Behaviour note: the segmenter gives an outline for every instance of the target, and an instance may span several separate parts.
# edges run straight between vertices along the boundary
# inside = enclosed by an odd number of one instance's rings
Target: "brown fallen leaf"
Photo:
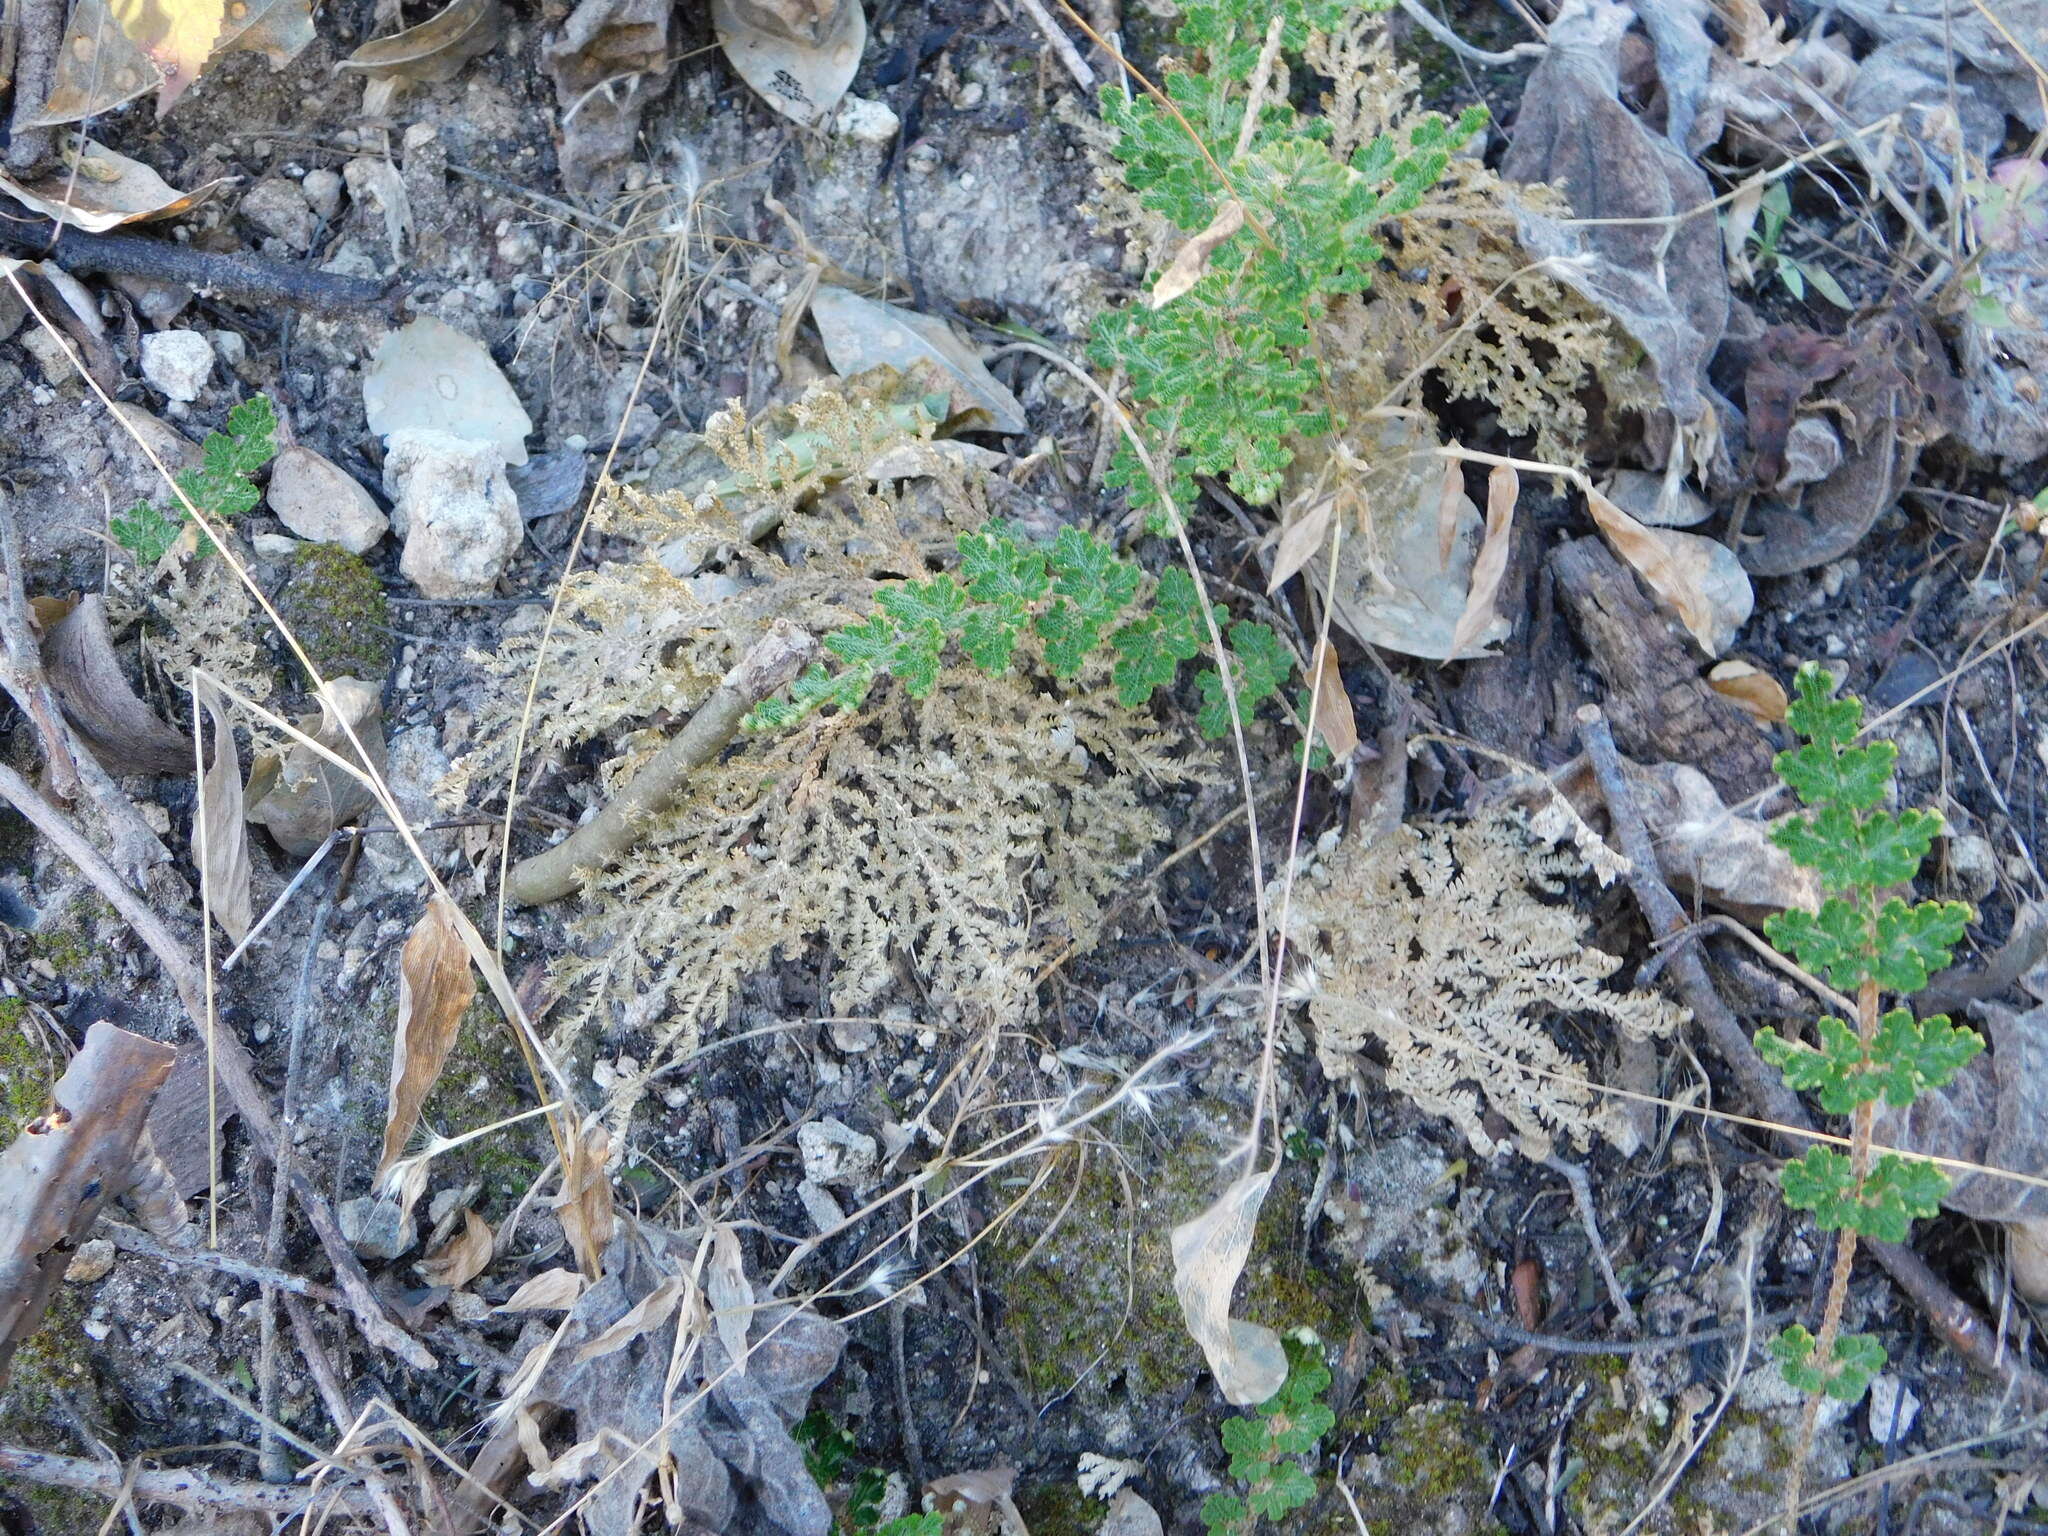
[[[252,876],[238,748],[216,683],[202,674],[194,673],[194,703],[212,722],[214,737],[213,755],[198,784],[199,811],[194,836],[195,863],[199,865],[213,916],[232,943],[239,945],[253,924]]]
[[[1448,566],[1457,542],[1467,505],[1462,461],[1454,457],[1446,457],[1444,466],[1437,507],[1437,527],[1439,566]]]
[[[1344,762],[1358,746],[1359,738],[1350,698],[1341,678],[1335,649],[1326,639],[1317,647],[1312,670],[1316,731],[1337,761]]]
[[[253,763],[246,796],[249,820],[266,827],[284,850],[302,856],[311,855],[336,828],[354,821],[375,805],[375,797],[363,782],[302,743],[295,743],[283,756],[264,754]],[[378,688],[361,680],[344,677],[326,682],[320,693],[320,715],[300,718],[299,730],[346,762],[360,761],[341,725],[346,719],[378,772],[386,759]]]
[[[1489,476],[1486,520],[1482,543],[1474,562],[1466,603],[1452,634],[1451,654],[1458,655],[1501,622],[1494,608],[1509,559],[1512,542],[1513,520],[1519,496],[1519,478],[1512,466],[1494,465]]]
[[[1760,722],[1767,725],[1781,723],[1786,719],[1789,703],[1785,689],[1772,677],[1746,662],[1732,659],[1717,663],[1708,673],[1709,687],[1738,705]]]
[[[35,211],[58,222],[97,234],[125,224],[146,222],[181,215],[209,200],[228,184],[227,178],[216,178],[187,193],[180,193],[148,166],[85,139],[76,151],[68,155],[70,165],[36,182],[23,184],[0,172],[0,189]]]
[[[584,1273],[593,1279],[602,1274],[602,1256],[615,1228],[612,1197],[606,1166],[610,1148],[609,1135],[601,1123],[592,1120],[577,1131],[568,1151],[559,1191],[551,1203]]]
[[[688,1282],[681,1276],[671,1276],[658,1285],[615,1322],[584,1344],[572,1358],[572,1364],[579,1364],[615,1352],[645,1334],[652,1333],[664,1325],[682,1300]]]
[[[63,711],[94,756],[113,775],[175,773],[191,768],[191,741],[163,721],[134,693],[119,665],[107,623],[103,596],[88,593],[43,639],[43,662]]]
[[[1279,1336],[1274,1330],[1230,1316],[1231,1295],[1248,1258],[1260,1209],[1275,1173],[1273,1169],[1241,1176],[1204,1212],[1172,1229],[1170,1237],[1175,1290],[1188,1331],[1201,1348],[1226,1400],[1239,1406],[1265,1402],[1285,1381],[1288,1363]]]
[[[1245,227],[1245,208],[1239,200],[1231,198],[1221,203],[1208,226],[1185,241],[1162,272],[1146,301],[1148,308],[1158,310],[1190,291],[1208,271],[1210,259],[1215,250]]]
[[[566,1310],[573,1305],[588,1283],[581,1274],[573,1270],[554,1268],[537,1274],[517,1288],[507,1300],[493,1309],[494,1313],[507,1314],[534,1311]]]
[[[1614,549],[1675,612],[1708,656],[1720,656],[1753,612],[1754,598],[1750,579],[1733,553],[1720,541],[1674,530],[1649,528],[1630,516],[1597,490],[1587,490],[1587,502],[1595,521]]]
[[[403,1154],[427,1096],[439,1078],[476,988],[457,915],[445,897],[432,897],[401,953],[398,1009],[387,1110],[378,1175],[381,1179]]]
[[[465,1209],[463,1229],[418,1262],[415,1268],[429,1285],[460,1289],[483,1272],[490,1263],[493,1247],[493,1229],[472,1209]]]

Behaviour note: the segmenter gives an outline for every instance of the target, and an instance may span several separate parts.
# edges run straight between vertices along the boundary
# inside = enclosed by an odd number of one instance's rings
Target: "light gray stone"
[[[392,522],[406,540],[400,572],[428,597],[442,599],[489,595],[525,534],[517,500],[504,472],[504,455],[498,444],[458,437],[428,428],[403,428],[389,434],[383,486],[393,501]]]
[[[313,450],[295,444],[279,452],[273,464],[267,495],[268,507],[292,532],[307,540],[336,544],[354,554],[364,554],[376,545],[391,525],[368,491],[344,470]]]
[[[172,401],[189,403],[198,399],[209,380],[215,364],[215,356],[211,345],[203,334],[189,330],[168,330],[145,335],[141,341],[141,367],[144,378]]]
[[[242,218],[265,234],[281,239],[294,250],[304,252],[312,245],[319,222],[301,184],[280,176],[259,179],[242,198],[238,210]]]

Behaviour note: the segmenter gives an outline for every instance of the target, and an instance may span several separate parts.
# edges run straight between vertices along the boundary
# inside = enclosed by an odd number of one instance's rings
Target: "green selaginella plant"
[[[1777,771],[1805,809],[1775,827],[1771,838],[1800,865],[1816,872],[1826,896],[1816,913],[1791,909],[1766,921],[1774,945],[1855,999],[1857,1019],[1822,1018],[1815,1046],[1763,1029],[1757,1048],[1795,1090],[1811,1092],[1826,1112],[1851,1116],[1850,1149],[1815,1145],[1780,1172],[1785,1200],[1840,1236],[1820,1333],[1794,1325],[1772,1344],[1787,1379],[1803,1391],[1858,1401],[1887,1356],[1875,1337],[1839,1331],[1858,1237],[1903,1243],[1914,1219],[1935,1215],[1949,1180],[1935,1165],[1893,1153],[1872,1158],[1872,1123],[1878,1101],[1903,1109],[1925,1090],[1944,1086],[1984,1045],[1979,1035],[1939,1014],[1917,1019],[1904,1001],[1926,985],[1931,972],[1946,966],[1973,913],[1965,904],[1937,901],[1910,903],[1892,891],[1912,880],[1943,823],[1931,810],[1885,810],[1893,786],[1896,746],[1881,739],[1858,745],[1863,705],[1854,697],[1838,698],[1827,672],[1810,664],[1798,673],[1787,722],[1803,744],[1776,757]],[[1881,1008],[1887,994],[1899,1005]]]
[[[1417,207],[1447,169],[1451,155],[1487,121],[1485,108],[1472,107],[1455,120],[1425,116],[1401,139],[1382,134],[1344,158],[1331,148],[1327,122],[1297,110],[1288,88],[1289,68],[1314,33],[1330,34],[1356,9],[1386,10],[1393,0],[1371,0],[1363,7],[1341,0],[1188,0],[1176,39],[1188,56],[1166,72],[1158,95],[1105,91],[1101,115],[1118,136],[1112,152],[1137,203],[1190,238],[1238,227],[1209,249],[1198,281],[1174,298],[1155,288],[1153,306],[1135,306],[1103,316],[1094,333],[1090,356],[1102,367],[1124,369],[1152,440],[1162,451],[1173,504],[1188,506],[1200,475],[1226,476],[1240,499],[1257,504],[1274,500],[1298,442],[1340,430],[1315,342],[1317,324],[1334,298],[1365,292],[1384,253],[1375,228]],[[1160,490],[1126,441],[1110,476],[1160,527],[1165,522]]]
[[[815,662],[786,692],[759,705],[748,718],[749,729],[785,729],[821,709],[857,711],[884,676],[894,676],[914,700],[931,695],[953,646],[965,661],[989,676],[1002,675],[1026,649],[1052,678],[1075,679],[1090,655],[1106,645],[1115,656],[1111,677],[1122,704],[1139,708],[1208,645],[1208,631],[1193,578],[1176,566],[1154,579],[1092,532],[1071,525],[1043,543],[1022,538],[1002,519],[993,519],[957,539],[958,569],[882,587],[872,615],[825,637],[823,644],[838,665]],[[1249,710],[1278,691],[1295,667],[1293,655],[1268,625],[1232,620],[1219,604],[1212,615],[1228,642],[1228,662],[1240,710]],[[1210,740],[1230,731],[1228,692],[1214,667],[1199,672],[1197,728]]]
[[[1284,1530],[1287,1517],[1314,1499],[1317,1484],[1301,1460],[1313,1454],[1321,1440],[1336,1424],[1335,1414],[1321,1399],[1333,1381],[1316,1342],[1291,1338],[1284,1341],[1289,1364],[1288,1375],[1279,1390],[1252,1415],[1226,1419],[1221,1428],[1222,1445],[1230,1454],[1229,1474],[1247,1487],[1242,1495],[1216,1492],[1203,1502],[1201,1515],[1210,1536],[1245,1536],[1263,1519]]]
[[[215,517],[232,518],[251,511],[261,498],[252,477],[275,457],[276,417],[266,396],[257,395],[236,405],[227,415],[224,432],[210,433],[202,446],[202,463],[175,476],[175,483],[194,506]],[[110,521],[112,538],[146,570],[154,566],[175,543],[188,518],[181,504],[174,502],[166,509],[144,499]]]

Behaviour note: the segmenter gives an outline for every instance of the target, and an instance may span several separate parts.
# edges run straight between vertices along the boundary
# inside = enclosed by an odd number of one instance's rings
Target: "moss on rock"
[[[388,601],[381,581],[363,558],[332,544],[305,544],[294,552],[291,571],[276,600],[279,613],[325,679],[350,676],[380,685],[391,669],[393,652]]]

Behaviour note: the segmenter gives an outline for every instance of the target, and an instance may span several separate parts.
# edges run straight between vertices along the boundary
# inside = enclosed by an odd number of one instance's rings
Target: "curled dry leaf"
[[[1598,491],[1588,489],[1587,501],[1595,521],[1614,549],[1675,612],[1708,656],[1719,656],[1731,643],[1753,610],[1754,596],[1750,580],[1736,556],[1718,540],[1671,530],[1647,528]]]
[[[1220,245],[1243,229],[1246,211],[1240,201],[1231,197],[1222,203],[1208,226],[1186,240],[1160,275],[1147,301],[1148,307],[1157,310],[1190,291],[1207,272],[1210,258]]]
[[[212,915],[233,943],[240,944],[253,924],[252,877],[239,757],[232,728],[226,716],[217,685],[202,674],[195,674],[194,689],[196,703],[212,722],[214,737],[213,758],[198,782],[199,811],[194,850],[208,894]]]
[[[70,158],[71,165],[34,183],[22,184],[0,173],[0,189],[47,218],[91,232],[103,232],[125,224],[144,222],[181,215],[210,199],[229,183],[221,177],[181,194],[147,166],[86,139]]]
[[[1786,719],[1789,702],[1786,692],[1776,679],[1747,662],[1731,659],[1716,664],[1708,673],[1709,685],[1718,693],[1734,702],[1762,724],[1769,725],[1781,723]]]
[[[566,1310],[573,1305],[588,1283],[583,1275],[574,1270],[555,1268],[537,1274],[517,1288],[507,1300],[492,1310],[496,1313],[505,1314],[538,1311]]]
[[[94,755],[111,774],[176,773],[190,768],[193,753],[189,740],[158,717],[131,689],[120,667],[108,627],[103,596],[89,593],[44,637],[41,656],[62,710]]]
[[[1189,1331],[1204,1354],[1226,1400],[1237,1405],[1259,1404],[1274,1395],[1286,1378],[1288,1362],[1278,1334],[1271,1329],[1229,1316],[1232,1293],[1249,1255],[1258,1214],[1275,1172],[1271,1169],[1241,1176],[1207,1210],[1172,1230],[1170,1242],[1176,1295]]]
[[[1097,1536],[1165,1536],[1162,1518],[1153,1507],[1132,1489],[1124,1488],[1116,1494]]]
[[[487,1268],[492,1256],[493,1240],[492,1228],[472,1209],[465,1209],[463,1231],[454,1234],[415,1266],[430,1285],[461,1289]]]
[[[1438,498],[1437,513],[1438,555],[1440,565],[1449,565],[1456,544],[1467,505],[1462,460],[1446,456]]]
[[[457,912],[445,897],[434,896],[408,938],[401,955],[397,1027],[395,1031],[386,1123],[378,1173],[382,1178],[402,1156],[429,1092],[438,1081],[476,988]]]
[[[1513,520],[1519,494],[1519,478],[1512,466],[1496,465],[1490,471],[1485,529],[1481,546],[1475,559],[1465,606],[1452,633],[1451,654],[1462,654],[1482,636],[1495,631],[1501,622],[1494,607],[1508,563],[1512,542]]]
[[[1341,762],[1347,759],[1359,744],[1354,712],[1340,673],[1335,649],[1326,639],[1318,645],[1312,670],[1316,731],[1335,759]]]
[[[730,1225],[722,1223],[712,1229],[710,1257],[706,1272],[705,1289],[719,1338],[736,1371],[744,1375],[749,1350],[748,1335],[754,1312],[753,1290],[745,1276],[742,1254],[736,1234]]]
[[[675,1312],[684,1295],[687,1284],[685,1277],[671,1276],[664,1280],[617,1320],[583,1345],[573,1357],[572,1364],[580,1364],[615,1352],[645,1334],[651,1333],[662,1327]]]
[[[978,409],[987,411],[992,431],[1021,434],[1029,425],[1020,402],[986,368],[976,351],[942,320],[897,306],[874,302],[832,285],[819,285],[810,306],[833,370],[846,379],[881,365],[909,373],[921,362],[936,363],[952,388],[953,410]]]
[[[295,743],[283,756],[264,754],[253,763],[247,793],[248,819],[267,828],[285,851],[302,856],[311,855],[335,829],[359,818],[375,804],[375,797],[362,780],[302,743]],[[357,679],[345,677],[328,681],[319,692],[320,714],[299,719],[299,730],[345,762],[361,763],[342,726],[348,722],[373,766],[381,773],[385,758],[378,688]]]
[[[602,1255],[612,1236],[614,1220],[611,1190],[606,1168],[609,1151],[609,1134],[595,1119],[578,1129],[568,1151],[559,1191],[551,1203],[585,1275],[595,1278],[602,1272]]]
[[[454,78],[466,62],[494,46],[503,34],[504,20],[500,0],[456,0],[421,24],[362,45],[336,67],[362,75],[373,83],[371,93],[366,95],[366,111],[387,108],[408,85],[442,83]]]
[[[48,126],[102,115],[159,84],[159,68],[143,45],[118,23],[107,0],[76,0],[57,58],[52,89],[41,110],[23,126]],[[225,5],[211,3],[216,29],[207,64],[235,50],[265,53],[273,70],[281,69],[314,40],[310,0],[227,0]],[[160,109],[169,107],[169,99],[160,98]]]

